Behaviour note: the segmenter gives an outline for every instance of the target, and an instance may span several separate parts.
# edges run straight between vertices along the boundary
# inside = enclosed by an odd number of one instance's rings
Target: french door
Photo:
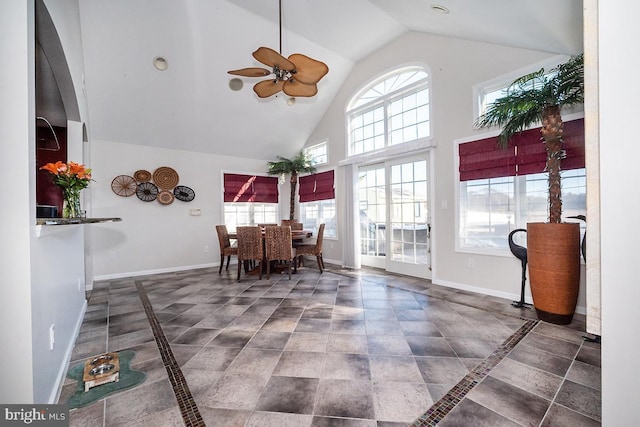
[[[429,207],[429,164],[428,153],[415,157],[390,160],[382,163],[359,168],[360,245],[362,264],[385,269],[389,271],[418,277],[431,278],[430,212]]]

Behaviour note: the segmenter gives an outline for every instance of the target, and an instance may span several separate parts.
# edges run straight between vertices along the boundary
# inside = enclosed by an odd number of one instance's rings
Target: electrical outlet
[[[49,337],[50,341],[49,344],[50,350],[53,350],[54,349],[55,337],[55,324],[53,324],[50,326],[49,333]]]
[[[205,254],[207,252],[209,252],[209,246],[207,245],[204,246],[204,250]]]
[[[111,250],[113,251],[110,251],[110,257],[113,261],[114,260],[117,258],[117,252],[115,250]]]
[[[469,258],[468,261],[468,267],[471,268],[475,268],[476,264],[475,263],[475,259],[473,258]]]

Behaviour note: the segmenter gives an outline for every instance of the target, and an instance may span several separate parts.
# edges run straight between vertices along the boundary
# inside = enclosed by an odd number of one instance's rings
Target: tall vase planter
[[[571,323],[577,303],[579,289],[580,271],[580,229],[578,223],[528,223],[527,228],[527,249],[530,284],[534,305],[539,319],[551,323],[563,325]]]
[[[83,216],[82,214],[80,200],[81,194],[79,189],[67,188],[63,188],[63,205],[62,218],[79,218]]]

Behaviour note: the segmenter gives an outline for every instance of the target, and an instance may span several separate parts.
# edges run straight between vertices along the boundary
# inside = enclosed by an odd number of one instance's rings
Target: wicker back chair
[[[225,256],[227,257],[226,270],[228,270],[230,260],[231,256],[237,256],[238,251],[237,247],[231,245],[228,231],[226,225],[216,225],[216,229],[219,242],[221,259],[219,273],[220,275],[224,264],[224,260]]]
[[[302,256],[306,255],[315,256],[317,260],[318,266],[321,274],[323,272],[324,264],[322,255],[323,239],[325,224],[323,223],[319,225],[316,242],[315,244],[300,244],[296,246],[296,252],[298,260],[301,262]]]
[[[241,227],[237,227],[238,261],[238,270],[237,279],[240,280],[241,266],[244,262],[244,261],[257,260],[259,264],[258,266],[260,279],[262,279],[262,262],[264,254],[262,240],[262,232],[260,226],[243,226]]]
[[[276,226],[279,224],[275,223],[259,223],[261,224],[256,224],[263,229],[264,229],[268,226]]]
[[[291,228],[288,226],[267,226],[265,229],[265,246],[267,266],[267,279],[270,279],[270,267],[271,261],[282,261],[286,263],[288,270],[289,279],[291,279],[291,268],[293,265],[295,271],[297,270],[295,260],[296,256],[296,252],[292,245],[292,237]]]
[[[281,225],[284,226],[290,226],[292,230],[303,230],[303,224],[294,220],[281,220]]]

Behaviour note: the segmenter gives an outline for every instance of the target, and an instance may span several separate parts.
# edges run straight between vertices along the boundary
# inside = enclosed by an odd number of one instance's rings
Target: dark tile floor
[[[536,321],[534,310],[516,309],[507,300],[436,286],[425,280],[383,273],[378,270],[349,271],[329,266],[323,274],[312,268],[303,268],[288,281],[287,275],[272,275],[269,281],[248,275],[236,282],[233,268],[221,275],[213,268],[106,281],[95,283],[81,330],[73,352],[71,366],[102,352],[130,349],[137,352],[131,366],[148,374],[144,384],[110,396],[83,408],[71,410],[71,426],[166,426],[197,425],[220,426],[386,426],[600,426],[600,345],[584,341],[584,317],[578,315],[571,326],[562,327]],[[61,403],[74,391],[76,384],[69,379],[62,388]]]

